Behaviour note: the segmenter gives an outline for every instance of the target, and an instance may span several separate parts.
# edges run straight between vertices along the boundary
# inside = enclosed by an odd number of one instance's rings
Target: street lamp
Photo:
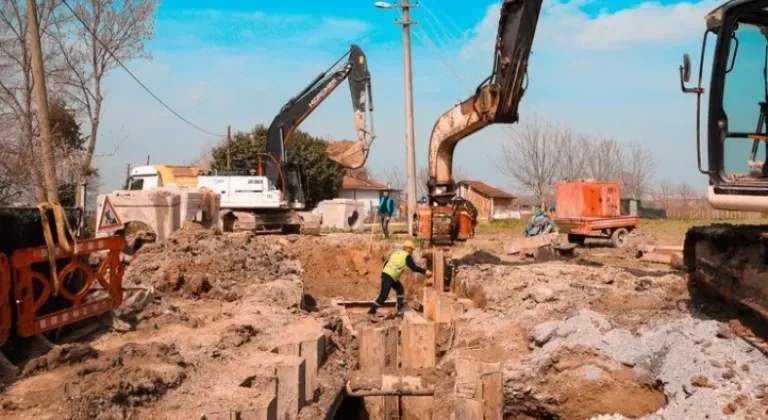
[[[418,3],[411,5],[408,0],[403,0],[398,4],[391,4],[383,1],[375,2],[374,6],[381,9],[387,9],[398,8],[402,10],[402,19],[394,21],[403,26],[403,31],[405,95],[406,139],[407,195],[408,201],[407,222],[409,235],[414,236],[413,223],[413,217],[416,207],[416,177],[414,127],[413,102],[410,25],[418,23],[410,20],[410,8],[418,6]]]

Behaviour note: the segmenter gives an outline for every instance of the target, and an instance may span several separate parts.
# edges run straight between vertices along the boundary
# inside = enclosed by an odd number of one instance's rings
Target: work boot
[[[367,321],[373,323],[377,323],[380,321],[375,313],[370,313],[370,311],[367,315]]]

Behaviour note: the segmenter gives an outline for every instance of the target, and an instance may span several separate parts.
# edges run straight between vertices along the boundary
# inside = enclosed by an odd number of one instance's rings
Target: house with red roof
[[[478,209],[478,219],[483,220],[503,219],[513,217],[516,206],[517,197],[500,189],[488,185],[479,181],[461,181],[457,184],[458,188],[458,195],[472,203]]]
[[[350,199],[363,202],[365,207],[365,213],[369,215],[376,210],[381,196],[384,191],[389,189],[387,185],[371,180],[364,180],[344,175],[342,186],[339,191],[338,198],[346,199]],[[390,194],[393,198],[395,202],[395,208],[399,208],[400,200],[400,190],[390,190]]]

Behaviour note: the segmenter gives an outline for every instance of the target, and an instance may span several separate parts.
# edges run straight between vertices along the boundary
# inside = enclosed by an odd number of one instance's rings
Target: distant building
[[[478,219],[486,220],[516,218],[520,217],[518,212],[515,212],[516,202],[516,197],[509,193],[479,181],[462,181],[458,183],[458,195],[472,203],[478,209]]]
[[[371,180],[365,181],[348,176],[344,176],[342,187],[339,192],[338,198],[349,199],[364,202],[365,213],[369,214],[377,209],[378,204],[383,192],[388,189],[387,185],[381,184]],[[399,205],[399,190],[390,190],[390,194],[395,201],[395,208],[397,209]]]

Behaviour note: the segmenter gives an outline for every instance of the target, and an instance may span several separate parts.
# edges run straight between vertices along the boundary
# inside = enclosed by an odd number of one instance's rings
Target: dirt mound
[[[535,377],[525,381],[534,388],[528,394],[512,392],[514,402],[507,401],[505,414],[509,416],[532,415],[537,418],[559,418],[579,420],[588,419],[601,414],[619,414],[631,418],[641,417],[655,412],[664,406],[666,402],[662,383],[643,372],[637,371],[608,359],[591,348],[563,348],[538,369]]]
[[[26,363],[22,371],[22,377],[26,377],[39,372],[52,370],[60,366],[76,364],[98,356],[98,352],[87,344],[78,343],[67,344],[56,346],[47,353],[31,360]]]
[[[373,300],[378,293],[380,282],[380,274],[384,263],[391,252],[395,250],[395,245],[375,241],[368,256],[369,236],[351,235],[338,235],[338,239],[301,237],[292,245],[301,250],[299,256],[304,272],[304,292],[317,300],[326,300],[330,298],[341,297],[352,300]],[[405,286],[407,299],[420,300],[424,283],[423,276],[414,275],[407,270],[401,280]],[[416,263],[424,267],[424,262],[419,260],[417,255]],[[393,291],[390,298],[394,298]]]
[[[219,231],[190,227],[176,232],[165,242],[144,245],[131,262],[126,272],[125,281],[126,285],[150,285],[160,292],[169,293],[193,299],[208,298],[233,301],[242,297],[244,289],[252,285],[266,283],[276,279],[291,276],[295,279],[300,273],[300,267],[292,255],[286,253],[284,242],[273,237],[261,237],[248,232],[223,234]]]
[[[111,419],[118,418],[128,418],[134,409],[161,398],[168,390],[178,387],[186,377],[185,369],[186,364],[174,346],[157,343],[142,345],[130,343],[123,346],[116,351],[88,363],[77,371],[78,378],[67,385],[69,410],[73,418]]]

